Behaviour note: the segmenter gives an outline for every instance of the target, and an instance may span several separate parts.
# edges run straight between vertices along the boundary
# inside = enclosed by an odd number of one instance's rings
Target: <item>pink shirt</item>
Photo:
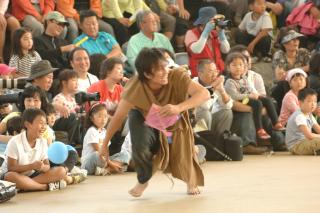
[[[282,104],[281,110],[279,118],[279,122],[284,126],[285,126],[287,122],[289,117],[298,109],[300,108],[298,98],[293,92],[291,89],[289,92],[287,92],[283,99]]]

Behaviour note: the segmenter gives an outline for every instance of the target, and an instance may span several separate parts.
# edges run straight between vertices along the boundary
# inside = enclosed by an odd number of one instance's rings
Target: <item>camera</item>
[[[25,78],[21,78],[17,79],[0,79],[0,89],[24,89],[26,84],[27,84],[27,79]]]
[[[225,20],[225,16],[221,14],[218,14],[214,16],[213,21],[215,25],[216,26],[217,26],[221,29],[226,29],[224,28],[230,27],[231,23],[231,21],[229,20]]]
[[[86,102],[94,101],[98,101],[100,100],[100,96],[99,92],[93,93],[79,92],[75,94],[75,99],[77,104],[82,104]]]
[[[8,103],[16,103],[16,105],[19,101],[19,98],[21,93],[13,93],[15,94],[0,95],[0,105]]]

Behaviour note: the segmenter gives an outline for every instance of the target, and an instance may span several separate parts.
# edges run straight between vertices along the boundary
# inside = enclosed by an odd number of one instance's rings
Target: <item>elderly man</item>
[[[233,116],[231,109],[233,105],[233,101],[230,97],[226,92],[224,88],[224,77],[220,76],[215,64],[212,60],[204,59],[199,62],[198,67],[198,78],[193,79],[198,82],[205,87],[210,87],[211,91],[213,91],[211,97],[208,101],[196,108],[196,120],[204,119],[206,123],[208,128],[214,136],[218,137],[226,130],[230,130],[232,122]]]
[[[46,22],[46,27],[45,31],[41,36],[34,38],[34,46],[37,52],[41,55],[42,59],[49,60],[53,67],[57,68],[61,68],[61,69],[70,67],[67,58],[67,54],[75,48],[75,44],[70,44],[65,40],[60,38],[59,36],[62,32],[65,26],[68,26],[69,24],[61,13],[55,11],[53,12],[49,12],[45,18]]]
[[[197,76],[197,65],[199,61],[204,58],[208,58],[214,61],[219,71],[222,72],[224,69],[224,63],[222,58],[221,53],[226,53],[230,50],[230,46],[228,41],[223,30],[218,27],[216,23],[213,19],[217,19],[217,10],[213,7],[204,7],[199,10],[199,14],[198,18],[194,23],[195,27],[187,32],[185,39],[185,43],[189,57],[189,63],[192,75],[193,76]]]
[[[52,67],[49,61],[45,60],[40,60],[42,61],[37,62],[32,65],[30,75],[28,79],[32,85],[37,86],[47,93],[47,98],[51,103],[52,98],[52,94],[48,92],[52,85],[53,81],[53,72],[58,69]],[[75,144],[79,144],[81,141],[79,126],[79,122],[75,114],[69,114],[62,117],[55,121],[53,128],[56,131],[63,131],[68,132],[68,137],[69,143]],[[63,105],[62,109],[60,108],[56,111],[60,111],[67,112]]]
[[[73,42],[76,46],[79,46],[86,49],[90,55],[95,54],[101,54],[106,55],[107,58],[114,57],[119,57],[123,56],[121,48],[115,39],[111,34],[104,32],[99,32],[98,23],[98,17],[94,11],[88,10],[80,12],[80,26],[83,32],[81,35],[76,38]]]
[[[160,48],[164,48],[172,52],[174,52],[173,48],[168,38],[162,34],[158,33],[159,28],[159,24],[157,19],[155,15],[152,11],[143,11],[137,14],[136,21],[140,29],[139,33],[131,37],[128,43],[127,51],[127,55],[130,65],[134,67],[135,60],[140,51],[141,50],[146,47],[150,48],[155,47]]]

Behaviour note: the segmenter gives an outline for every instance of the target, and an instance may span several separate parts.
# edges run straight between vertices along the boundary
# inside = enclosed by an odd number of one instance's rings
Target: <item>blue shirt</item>
[[[84,41],[81,45],[80,43],[80,47],[85,48],[89,53],[89,55],[96,54],[101,54],[105,55],[109,54],[112,50],[113,47],[118,44],[114,37],[111,35],[105,32],[99,32],[97,37],[95,39],[85,34],[84,33],[77,37],[73,42],[73,44],[75,44],[82,39],[87,36],[89,37],[88,40]]]

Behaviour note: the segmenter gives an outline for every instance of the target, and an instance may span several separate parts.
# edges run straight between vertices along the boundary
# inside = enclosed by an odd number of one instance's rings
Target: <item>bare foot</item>
[[[198,187],[197,186],[189,185],[187,187],[187,194],[190,195],[199,195],[200,193],[200,191]]]
[[[129,189],[129,194],[133,196],[134,197],[140,197],[143,193],[146,188],[147,188],[148,184],[148,182],[147,182],[143,184],[137,183],[130,191]]]

